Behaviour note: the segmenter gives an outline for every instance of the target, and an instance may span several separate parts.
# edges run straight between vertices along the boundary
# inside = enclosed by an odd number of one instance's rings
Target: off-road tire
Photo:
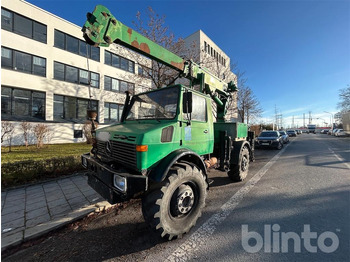
[[[249,165],[250,160],[249,151],[247,147],[243,147],[243,148],[240,153],[241,155],[239,159],[239,163],[235,165],[231,165],[230,169],[227,173],[229,178],[234,181],[236,182],[243,181],[246,177],[248,175]]]
[[[161,237],[171,240],[175,238],[181,238],[186,233],[195,225],[197,220],[201,215],[202,209],[204,208],[208,185],[202,171],[194,165],[189,163],[179,162],[171,168],[166,179],[155,189],[145,195],[142,200],[142,212],[145,220],[151,228],[159,232]],[[180,200],[182,196],[184,200]]]

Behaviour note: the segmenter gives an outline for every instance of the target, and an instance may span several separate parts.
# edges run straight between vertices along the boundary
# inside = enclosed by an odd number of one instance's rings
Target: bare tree
[[[2,121],[1,124],[1,143],[3,143],[6,138],[7,138],[9,145],[9,152],[11,152],[12,143],[12,139],[14,131],[15,126],[14,125],[14,124],[8,121]]]
[[[31,131],[33,127],[31,123],[25,121],[20,124],[20,127],[23,133],[23,136],[25,143],[26,148],[28,148],[29,143],[28,140],[29,142],[29,137],[30,131]]]
[[[36,138],[37,142],[37,148],[42,148],[46,139],[47,142],[50,139],[52,130],[46,125],[44,124],[38,124],[34,126],[34,134]]]
[[[176,39],[175,35],[171,32],[170,33],[169,27],[165,25],[165,15],[161,16],[156,13],[151,7],[148,7],[147,12],[148,19],[144,20],[140,12],[137,13],[136,17],[136,21],[132,21],[137,31],[147,38],[163,47],[172,52],[182,57],[186,54],[185,49],[186,49],[185,44],[182,38]],[[177,78],[179,74],[177,71],[157,61],[153,60],[150,67],[142,67],[143,75],[151,80],[153,84],[156,88],[160,88],[168,85],[173,83]],[[140,64],[142,64],[143,57],[139,55],[136,55],[135,60]]]
[[[235,68],[235,72],[238,91],[237,96],[237,106],[238,114],[244,123],[249,124],[251,121],[256,119],[261,116],[261,115],[263,111],[260,105],[260,103],[249,86],[247,86],[247,79],[245,76],[245,72],[240,71],[237,67],[236,65]]]
[[[342,89],[340,89],[339,97],[340,101],[338,103],[338,109],[342,110],[341,111],[341,112],[345,112],[350,111],[350,86],[349,84],[346,88]]]

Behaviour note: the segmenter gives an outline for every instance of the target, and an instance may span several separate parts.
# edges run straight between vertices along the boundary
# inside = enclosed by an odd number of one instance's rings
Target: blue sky
[[[323,111],[334,113],[338,111],[336,107],[338,100],[339,89],[347,87],[350,83],[350,1],[331,0],[327,1],[309,0],[297,0],[293,1],[279,0],[261,1],[244,0],[208,1],[198,0],[176,1],[168,0],[156,1],[116,0],[110,1],[96,0],[27,0],[29,2],[78,25],[84,25],[86,12],[92,12],[95,4],[103,4],[111,11],[118,20],[131,27],[137,11],[145,13],[147,6],[151,6],[158,14],[166,16],[166,23],[177,37],[185,37],[200,29],[204,31],[238,66],[240,70],[245,72],[249,85],[260,102],[264,111],[263,120],[268,122],[273,120],[276,106],[278,114],[282,114],[284,126],[288,127],[291,123],[294,115],[294,124],[299,126],[303,124],[303,112],[308,119],[309,110],[312,112],[313,122],[317,124],[329,123],[331,115]]]

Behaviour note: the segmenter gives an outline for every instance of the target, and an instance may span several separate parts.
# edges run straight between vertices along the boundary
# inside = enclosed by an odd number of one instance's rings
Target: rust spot
[[[138,48],[136,49],[140,49],[140,46],[137,40],[134,40],[131,44],[132,46]]]
[[[173,61],[172,60],[171,65],[172,65],[177,68],[183,70],[184,66],[184,62],[177,63]]]
[[[129,27],[127,31],[130,36],[132,33],[132,29],[130,28]]]
[[[140,48],[143,52],[150,54],[150,50],[149,46],[145,43],[141,43]]]

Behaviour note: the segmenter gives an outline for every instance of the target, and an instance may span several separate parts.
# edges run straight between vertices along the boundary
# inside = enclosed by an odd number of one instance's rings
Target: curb
[[[75,221],[87,216],[91,214],[99,213],[109,209],[114,205],[112,205],[106,201],[102,201],[95,204],[84,207],[74,211],[64,216],[57,218],[45,223],[40,224],[35,226],[13,234],[5,237],[1,239],[1,245],[2,243],[1,250],[2,252],[7,249],[11,247],[15,246],[32,239],[39,237],[64,226]]]

